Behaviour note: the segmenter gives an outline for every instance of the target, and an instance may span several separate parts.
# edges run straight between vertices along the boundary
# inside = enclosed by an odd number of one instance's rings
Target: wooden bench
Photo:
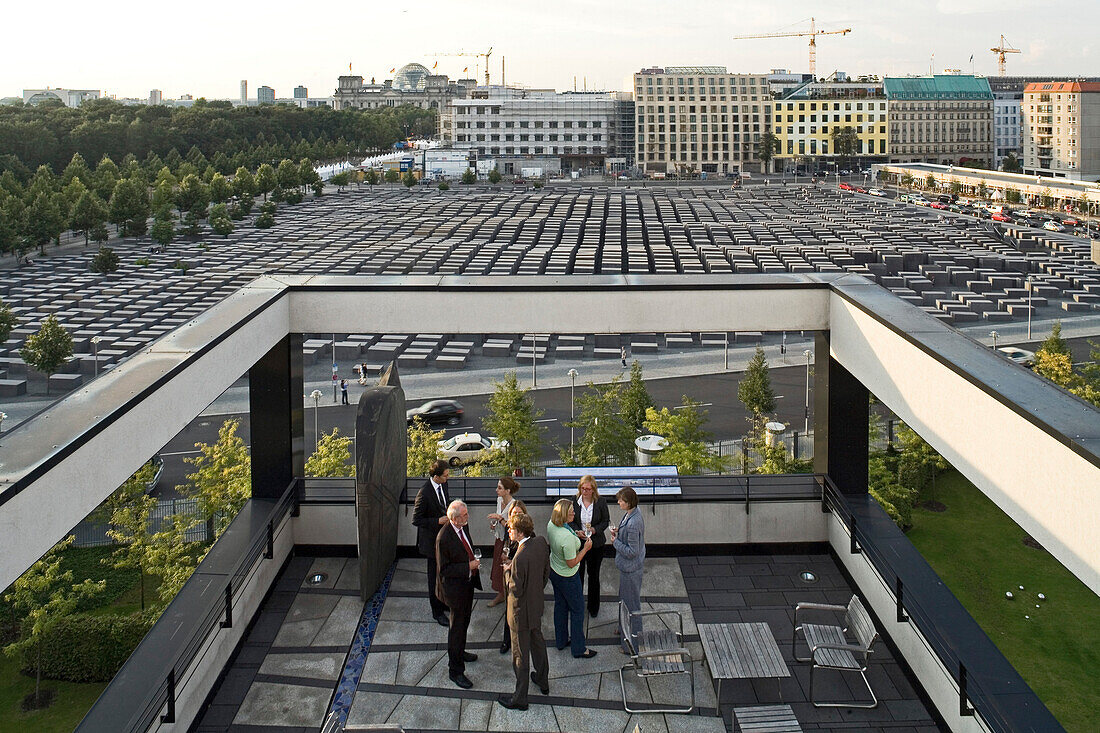
[[[683,645],[683,622],[681,613],[673,610],[642,612],[630,612],[621,601],[619,607],[619,620],[624,644],[627,648],[631,661],[620,668],[620,681],[625,711],[632,713],[690,713],[694,708],[694,672],[692,656]],[[686,708],[649,708],[641,710],[630,709],[628,704],[623,673],[630,668],[640,677],[660,676],[670,674],[685,674],[689,675],[690,703]],[[644,619],[673,615],[677,618],[678,632],[664,625],[654,628],[645,628]]]
[[[739,728],[742,733],[800,733],[802,729],[790,705],[768,705],[764,706],[741,707],[734,709],[735,731]]]

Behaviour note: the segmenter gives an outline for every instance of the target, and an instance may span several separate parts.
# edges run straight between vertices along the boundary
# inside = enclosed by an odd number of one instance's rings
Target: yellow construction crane
[[[485,85],[489,86],[490,81],[489,68],[489,58],[492,54],[494,48],[490,47],[488,51],[484,53],[471,53],[463,51],[452,53],[444,53],[434,54],[434,56],[450,56],[473,57],[481,58],[484,57],[485,61]]]
[[[998,55],[998,62],[999,76],[1006,76],[1006,54],[1011,53],[1021,53],[1021,51],[1013,47],[1007,43],[1005,36],[1001,33],[999,46],[991,48],[991,51]]]
[[[810,17],[810,30],[806,32],[790,32],[734,36],[732,40],[792,37],[802,37],[809,36],[809,71],[816,79],[816,37],[820,35],[830,35],[834,34],[845,35],[851,32],[850,28],[839,30],[816,30],[815,19]]]

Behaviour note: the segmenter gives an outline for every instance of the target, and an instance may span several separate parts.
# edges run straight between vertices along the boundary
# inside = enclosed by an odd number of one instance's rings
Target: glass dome
[[[393,79],[393,88],[400,90],[422,90],[426,88],[427,78],[431,73],[427,67],[417,63],[409,63],[399,69]]]

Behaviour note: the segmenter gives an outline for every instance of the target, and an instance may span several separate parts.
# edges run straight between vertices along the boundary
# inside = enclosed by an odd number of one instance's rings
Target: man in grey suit
[[[513,666],[516,677],[515,692],[510,696],[505,693],[498,696],[498,703],[507,709],[528,710],[528,674],[533,663],[534,669],[529,675],[544,695],[549,694],[547,650],[541,628],[544,605],[544,588],[549,578],[549,546],[545,538],[534,536],[533,520],[528,514],[515,514],[510,521],[509,534],[512,541],[518,544],[512,561],[504,565],[507,596],[507,615],[512,641]]]

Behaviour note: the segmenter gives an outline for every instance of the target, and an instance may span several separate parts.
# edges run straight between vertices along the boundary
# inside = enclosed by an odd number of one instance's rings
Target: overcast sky
[[[308,86],[311,96],[329,96],[351,62],[355,75],[390,79],[390,69],[414,61],[454,77],[485,62],[476,58],[439,54],[492,51],[490,81],[499,83],[503,56],[507,83],[563,90],[586,84],[589,89],[629,89],[631,74],[644,66],[723,65],[736,72],[768,72],[771,68],[808,71],[807,38],[731,41],[732,35],[806,30],[814,13],[821,30],[851,28],[851,34],[819,37],[818,75],[838,69],[853,74],[902,75],[955,68],[991,76],[998,72],[993,47],[1002,35],[1023,53],[1008,56],[1008,74],[1100,76],[1100,55],[1095,50],[1100,4],[1094,0],[850,0],[766,2],[735,0],[548,0],[390,0],[386,2],[217,2],[157,3],[116,0],[94,3],[36,1],[10,2],[3,12],[7,32],[0,50],[0,96],[20,96],[23,88],[58,87],[100,89],[109,94],[144,98],[155,87],[172,99],[185,93],[212,98],[237,98],[240,79],[248,79],[250,98],[261,83],[274,87],[278,97],[289,97],[297,84]]]

